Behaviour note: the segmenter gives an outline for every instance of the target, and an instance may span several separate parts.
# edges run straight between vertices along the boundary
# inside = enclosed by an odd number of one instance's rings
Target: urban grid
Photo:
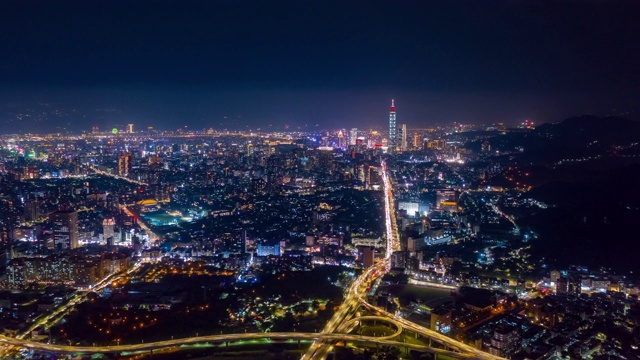
[[[636,107],[640,98],[637,33],[640,4],[626,1],[563,1],[533,2],[459,1],[445,2],[144,2],[5,2],[2,29],[18,29],[0,37],[0,48],[9,55],[0,64],[0,175],[0,359],[300,359],[304,360],[495,359],[640,359],[640,273],[638,223],[640,216],[640,124]],[[530,46],[533,59],[488,60],[505,45],[511,53]],[[555,53],[550,46],[564,40],[572,51]],[[562,56],[592,60],[566,67]],[[577,88],[564,91],[563,81],[575,81]],[[123,27],[103,30],[113,18]],[[441,70],[424,69],[435,60]],[[489,81],[481,72],[493,68]],[[47,59],[30,57],[37,50]]]

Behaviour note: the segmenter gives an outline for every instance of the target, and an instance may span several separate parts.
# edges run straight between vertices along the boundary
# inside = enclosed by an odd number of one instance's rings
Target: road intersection
[[[385,206],[385,219],[387,244],[385,257],[364,271],[349,287],[343,302],[320,333],[300,333],[294,332],[226,334],[183,338],[140,344],[89,347],[42,343],[23,339],[36,327],[42,325],[42,319],[30,327],[28,331],[15,338],[0,335],[0,343],[9,348],[17,347],[56,353],[76,353],[81,354],[150,351],[205,343],[210,344],[236,342],[246,340],[262,339],[279,340],[313,340],[312,344],[302,357],[302,360],[324,360],[331,351],[335,343],[339,341],[397,346],[444,355],[460,359],[474,359],[499,360],[499,358],[437,332],[409,321],[367,302],[366,296],[368,287],[372,281],[384,275],[390,267],[390,258],[392,253],[400,250],[400,245],[394,208],[393,191],[386,164],[382,162],[381,167],[384,186]],[[358,322],[377,319],[393,324],[397,331],[391,336],[373,337],[350,334]],[[408,331],[439,344],[438,346],[411,344],[392,340],[404,331]],[[357,317],[357,312],[363,305],[377,316]],[[82,295],[78,295],[63,308],[70,308],[82,299]],[[60,315],[59,311],[46,316],[44,322]],[[109,284],[106,278],[100,286]]]

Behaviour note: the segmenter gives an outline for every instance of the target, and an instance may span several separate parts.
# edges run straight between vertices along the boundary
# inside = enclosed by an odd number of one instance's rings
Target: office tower
[[[400,141],[400,147],[402,152],[406,152],[408,150],[407,135],[407,126],[406,124],[402,124],[401,128]]]
[[[24,209],[24,211],[25,221],[29,223],[36,221],[39,217],[40,213],[39,211],[40,205],[37,199],[30,199],[25,202]]]
[[[78,214],[77,212],[67,208],[60,208],[58,211],[54,212],[50,215],[50,220],[53,224],[54,242],[55,249],[73,249],[78,247]]]
[[[135,125],[131,124],[128,124],[127,127],[127,133],[132,133],[134,132],[133,127]]]
[[[114,218],[105,218],[103,221],[103,240],[106,244],[111,245],[113,245],[115,241],[115,225],[116,223]]]
[[[415,149],[419,149],[423,146],[421,146],[420,135],[416,133],[415,133],[413,137],[413,148]]]
[[[392,103],[389,115],[389,127],[388,150],[389,153],[394,153],[396,149],[397,143],[396,113],[394,104],[394,100],[392,98]]]
[[[342,149],[345,149],[346,147],[346,139],[343,131],[341,129],[338,134],[338,147]]]
[[[355,146],[357,143],[357,138],[358,132],[357,128],[352,128],[350,131],[349,144],[353,146]]]
[[[121,155],[118,162],[118,174],[122,176],[126,176],[127,175],[131,172],[132,166],[132,158],[133,158],[132,154],[124,154],[126,155]]]

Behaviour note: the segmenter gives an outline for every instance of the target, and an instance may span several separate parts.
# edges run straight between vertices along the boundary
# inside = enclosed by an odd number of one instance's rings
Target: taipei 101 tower
[[[394,100],[392,98],[392,102],[389,115],[389,129],[388,148],[387,153],[394,153],[396,150],[397,142],[396,144],[397,136],[396,117],[396,113],[394,104]]]

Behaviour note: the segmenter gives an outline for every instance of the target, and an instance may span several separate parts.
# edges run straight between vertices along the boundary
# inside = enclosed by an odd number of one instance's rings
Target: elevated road
[[[386,260],[390,258],[392,253],[402,250],[401,248],[395,215],[395,208],[393,194],[393,190],[387,169],[386,163],[382,161],[381,168],[383,173],[382,175],[385,197],[385,218],[387,242]]]
[[[388,318],[393,320],[393,323],[400,327],[435,341],[460,356],[482,359],[496,360],[500,358],[477,349],[430,329],[421,326],[387,312],[386,310],[366,302],[366,286],[363,285],[386,273],[390,265],[389,261],[392,253],[401,250],[395,214],[393,189],[386,164],[383,160],[381,164],[385,205],[385,220],[387,244],[385,258],[365,271],[361,276],[356,279],[350,288],[342,305],[323,329],[322,334],[327,335],[336,332],[348,332],[351,323],[349,320],[355,313],[360,304],[367,305],[370,309],[374,309]],[[333,344],[324,340],[324,338],[318,338],[303,356],[301,360],[309,360],[313,359],[324,360],[333,348]]]
[[[325,335],[335,333],[345,320],[353,317],[360,304],[360,293],[367,283],[377,277],[377,272],[382,270],[384,264],[380,263],[369,268],[352,283],[342,304],[327,323],[320,334]],[[309,359],[322,355],[326,356],[331,349],[331,345],[322,343],[323,338],[320,338],[312,344],[307,352],[302,356],[302,360]]]
[[[375,310],[381,314],[381,316],[391,319],[399,326],[406,330],[419,334],[441,344],[446,348],[457,353],[470,355],[475,359],[498,360],[503,359],[458,341],[440,333],[414,323],[403,318],[390,313],[383,309],[367,302],[363,299],[360,299],[362,303]]]
[[[400,246],[394,209],[392,187],[384,161],[382,165],[385,199],[385,208],[387,247],[385,257],[366,270],[352,283],[347,292],[344,301],[320,333],[299,333],[293,332],[228,334],[183,338],[140,344],[90,347],[40,343],[23,339],[27,333],[17,338],[0,336],[0,344],[10,348],[17,347],[56,353],[94,354],[100,353],[142,352],[170,348],[178,348],[185,345],[226,343],[247,340],[261,339],[282,340],[314,340],[307,352],[303,355],[302,360],[317,359],[322,360],[326,358],[336,342],[343,341],[394,346],[445,355],[458,359],[502,360],[502,358],[494,356],[434,331],[397,316],[367,302],[366,296],[369,283],[387,272],[390,258],[392,253],[400,250]],[[378,337],[370,337],[347,333],[353,330],[358,321],[379,320],[393,324],[398,329],[392,336]],[[394,340],[403,330],[407,330],[438,343],[441,347],[403,343]],[[361,304],[378,312],[382,317],[370,317],[354,318]]]
[[[321,339],[328,342],[334,342],[343,341],[403,347],[411,349],[445,355],[460,359],[471,359],[473,356],[452,351],[421,345],[399,342],[387,339],[349,334],[329,334],[311,333],[282,332],[278,333],[250,333],[217,335],[193,337],[138,344],[106,346],[76,346],[57,344],[50,344],[13,338],[0,335],[0,344],[6,346],[19,347],[37,351],[61,354],[98,354],[132,352],[148,352],[161,349],[176,348],[187,345],[205,344],[209,345],[260,339],[283,340],[308,340]]]
[[[74,309],[77,304],[84,302],[87,298],[87,292],[77,290],[67,303],[58,307],[51,313],[38,318],[23,332],[16,336],[16,340],[21,340],[31,334],[31,332],[41,326],[45,327],[49,326]],[[91,290],[92,291],[98,292],[111,284],[111,283],[129,275],[139,268],[139,264],[136,263],[135,265],[125,272],[112,274],[109,275],[94,285]]]
[[[349,333],[359,324],[361,324],[366,321],[373,321],[384,322],[392,324],[397,330],[392,334],[385,336],[376,337],[376,339],[381,340],[390,340],[402,334],[403,328],[398,322],[391,318],[376,316],[363,316],[356,318],[352,319],[344,323],[344,325],[348,330],[344,333]]]
[[[360,304],[361,294],[362,289],[368,283],[385,273],[388,266],[388,261],[392,253],[400,249],[399,239],[397,232],[393,202],[393,197],[391,184],[387,174],[386,162],[381,163],[383,175],[385,202],[385,219],[387,242],[386,251],[384,260],[364,271],[352,284],[348,290],[343,302],[320,333],[325,335],[340,331],[344,332],[347,326],[344,325],[345,321],[353,317]],[[334,346],[325,342],[321,339],[315,340],[301,359],[303,360],[318,359],[324,359]]]

